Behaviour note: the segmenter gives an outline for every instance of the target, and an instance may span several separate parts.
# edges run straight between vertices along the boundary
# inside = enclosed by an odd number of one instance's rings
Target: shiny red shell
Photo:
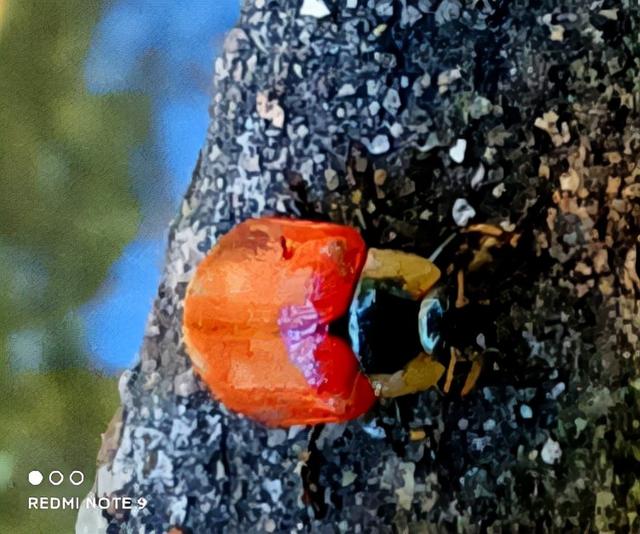
[[[184,303],[184,332],[187,349],[195,368],[214,396],[229,408],[270,426],[284,426],[346,421],[365,413],[374,402],[375,396],[369,381],[360,371],[357,359],[346,341],[329,333],[329,324],[346,313],[366,257],[366,247],[357,231],[349,227],[334,224],[271,218],[246,220],[224,235],[198,267],[188,288]]]

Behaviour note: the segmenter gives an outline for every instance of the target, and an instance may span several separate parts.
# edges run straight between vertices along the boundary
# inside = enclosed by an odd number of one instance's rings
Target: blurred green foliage
[[[63,371],[51,371],[44,373],[25,373],[14,376],[11,384],[4,384],[0,412],[0,420],[3,430],[0,440],[0,482],[4,487],[0,492],[0,521],[3,532],[33,534],[38,533],[53,534],[72,532],[78,510],[28,510],[28,497],[84,497],[90,490],[95,472],[95,461],[100,443],[100,434],[104,431],[118,404],[115,378],[99,376],[89,370],[68,369]],[[52,470],[59,470],[67,477],[74,469],[85,473],[85,482],[80,486],[73,486],[67,480],[58,487],[50,485],[46,479]],[[37,487],[30,486],[26,478],[32,469],[38,469],[45,477],[45,481]]]
[[[0,427],[0,523],[6,532],[72,532],[76,511],[27,511],[27,497],[45,495],[71,496],[85,494],[90,489],[100,437],[118,403],[115,377],[101,377],[89,364],[82,343],[82,329],[75,310],[96,293],[111,265],[137,230],[140,212],[132,192],[128,164],[131,148],[142,141],[147,129],[149,110],[142,96],[98,96],[87,93],[83,78],[83,64],[93,28],[101,12],[101,3],[83,0],[0,0]],[[67,474],[76,468],[86,473],[88,481],[77,489],[66,482],[56,489],[45,483],[35,489],[27,484],[27,473],[34,468],[46,473],[55,468]]]

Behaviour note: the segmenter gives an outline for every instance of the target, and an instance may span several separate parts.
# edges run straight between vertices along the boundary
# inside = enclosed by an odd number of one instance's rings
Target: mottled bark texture
[[[335,0],[248,0],[216,63],[210,127],[188,191],[171,229],[164,274],[148,324],[138,365],[121,378],[122,410],[104,440],[96,482],[97,493],[148,498],[147,508],[80,514],[78,532],[232,532],[282,531],[347,532],[481,532],[488,528],[548,531],[631,530],[639,528],[635,512],[640,499],[638,302],[636,255],[640,206],[638,158],[640,154],[638,4],[630,0]],[[244,218],[270,213],[335,221],[359,227],[368,244],[428,254],[457,228],[452,209],[457,199],[464,199],[476,211],[472,222],[490,222],[523,234],[516,248],[499,248],[488,265],[467,281],[468,308],[450,316],[445,337],[468,354],[483,354],[484,370],[472,394],[462,398],[458,389],[445,396],[438,389],[380,404],[365,419],[316,429],[269,430],[233,414],[210,398],[192,375],[181,334],[182,298],[194,268],[219,237]],[[444,279],[454,292],[454,275]]]

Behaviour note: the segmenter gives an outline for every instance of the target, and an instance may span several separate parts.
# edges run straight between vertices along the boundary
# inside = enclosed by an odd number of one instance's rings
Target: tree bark
[[[478,532],[493,528],[605,530],[631,529],[640,493],[633,447],[640,411],[636,249],[640,216],[637,161],[640,154],[638,7],[630,2],[573,1],[344,0],[247,0],[216,64],[210,127],[187,193],[171,228],[163,278],[149,319],[138,365],[121,378],[122,407],[104,437],[95,484],[96,494],[148,499],[147,507],[125,510],[115,505],[104,513],[81,510],[77,532],[255,532],[259,531],[380,532]],[[520,234],[519,243],[496,250],[491,263],[468,281],[469,312],[454,316],[446,331],[463,349],[480,351],[485,362],[478,384],[468,396],[434,390],[378,404],[367,417],[341,425],[270,430],[230,412],[213,399],[194,376],[181,339],[182,298],[195,267],[219,237],[245,218],[268,214],[330,220],[358,227],[368,245],[412,251],[426,256],[458,228],[453,205],[463,198],[475,212],[474,222],[488,222]],[[455,276],[444,278],[453,292]]]

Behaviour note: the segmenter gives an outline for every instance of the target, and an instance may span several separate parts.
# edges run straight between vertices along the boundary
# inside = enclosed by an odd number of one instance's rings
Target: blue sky
[[[219,51],[225,32],[238,20],[239,0],[117,0],[109,3],[95,29],[85,68],[87,89],[98,94],[140,92],[148,95],[152,104],[151,130],[148,141],[131,155],[131,171],[134,188],[142,209],[142,222],[138,236],[126,248],[120,259],[113,265],[106,282],[94,299],[80,310],[85,323],[87,347],[98,366],[114,370],[131,365],[140,346],[147,316],[157,289],[165,248],[166,228],[187,188],[208,124],[208,108],[214,59]]]

